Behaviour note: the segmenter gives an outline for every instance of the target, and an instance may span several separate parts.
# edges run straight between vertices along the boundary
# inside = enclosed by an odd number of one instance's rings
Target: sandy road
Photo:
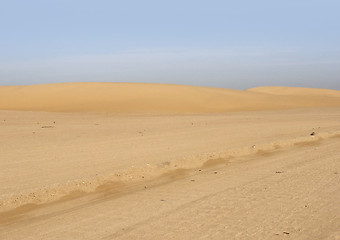
[[[2,215],[2,221],[0,225],[0,239],[7,239],[309,239],[340,239],[340,141],[338,136],[309,144],[302,144],[273,151],[228,159],[224,163],[206,168],[174,173],[154,181],[127,186],[108,186],[100,192],[71,200],[46,205],[27,211],[23,209],[10,217]]]

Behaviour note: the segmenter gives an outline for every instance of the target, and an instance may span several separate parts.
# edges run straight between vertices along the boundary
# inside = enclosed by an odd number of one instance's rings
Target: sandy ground
[[[198,112],[194,114],[184,113],[134,113],[132,108],[128,115],[118,110],[106,112],[64,112],[18,111],[0,110],[0,239],[289,239],[340,239],[340,108],[336,107],[339,91],[292,89],[284,88],[281,97],[306,98],[313,99],[306,108],[299,108],[299,104],[289,110],[261,110],[250,107],[248,111],[205,113]],[[276,88],[258,88],[244,91],[275,98],[280,90]],[[320,99],[316,105],[313,97]],[[147,104],[144,111],[151,109]]]
[[[223,113],[233,111],[248,111],[269,110],[286,109],[308,107],[326,107],[335,106],[340,107],[340,91],[323,89],[312,89],[288,87],[265,87],[255,88],[243,91],[217,88],[187,86],[183,85],[163,84],[128,83],[61,83],[57,84],[51,84],[20,86],[0,86],[0,109],[9,110],[70,112],[102,112],[121,113],[125,114],[130,113],[164,114],[213,113]]]

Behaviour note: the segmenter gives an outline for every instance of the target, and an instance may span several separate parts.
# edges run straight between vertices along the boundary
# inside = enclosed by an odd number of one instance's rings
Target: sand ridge
[[[39,189],[33,189],[25,193],[8,195],[10,196],[0,198],[0,220],[1,218],[1,212],[6,212],[21,207],[25,208],[25,206],[35,204],[37,208],[46,204],[55,202],[64,201],[108,190],[120,189],[124,187],[132,186],[138,184],[143,185],[149,185],[150,182],[175,179],[189,171],[195,171],[212,167],[216,165],[226,164],[230,161],[239,161],[238,159],[251,156],[269,156],[277,152],[288,151],[295,147],[313,146],[325,140],[340,139],[340,131],[330,133],[330,132],[319,133],[315,136],[311,135],[267,143],[236,149],[229,149],[228,151],[207,153],[156,164],[145,164],[144,166],[127,168],[123,170],[114,172],[110,174],[103,175],[92,178],[70,181],[65,184],[54,185]]]
[[[337,111],[333,109],[325,110],[317,109],[307,110],[300,110],[236,113],[210,115],[130,116],[118,116],[113,114],[33,112],[0,111],[0,128],[2,137],[0,142],[2,178],[3,186],[0,192],[0,212],[31,203],[38,204],[55,201],[76,191],[92,192],[109,182],[129,182],[150,180],[175,169],[189,169],[210,165],[225,159],[253,154],[266,155],[277,149],[293,147],[297,144],[304,145],[335,136],[339,133]],[[317,135],[309,135],[315,131]]]
[[[338,135],[330,138],[322,139],[300,145],[303,141],[291,148],[274,150],[271,154],[253,154],[241,159],[231,159],[200,168],[166,175],[160,181],[137,184],[131,186],[107,185],[95,194],[82,196],[76,193],[53,204],[41,205],[29,205],[15,210],[12,214],[0,215],[0,235],[2,239],[36,239],[37,237],[47,239],[158,239],[223,239],[227,237],[233,239],[284,239],[288,238],[305,239],[338,239],[340,222],[337,214],[340,209],[337,203],[340,198],[338,180],[339,163],[335,159],[339,154],[337,150],[339,146]],[[322,153],[322,161],[318,155]]]
[[[182,113],[217,113],[235,111],[244,111],[267,110],[301,108],[305,107],[340,106],[340,96],[339,91],[331,90],[318,90],[299,88],[277,88],[273,87],[267,88],[252,89],[245,91],[215,88],[168,84],[132,83],[60,83],[58,84],[49,84],[22,86],[4,86],[0,87],[0,109],[7,110],[43,111],[66,112],[96,112],[131,113],[171,114]],[[292,92],[295,94],[287,94],[287,92]]]
[[[298,87],[285,87],[279,86],[273,87],[267,86],[269,87],[259,87],[248,89],[247,90],[247,91],[252,92],[263,93],[277,95],[288,95],[293,96],[291,95],[302,96],[314,96],[335,97],[340,97],[340,91],[336,90],[328,89],[306,88]]]

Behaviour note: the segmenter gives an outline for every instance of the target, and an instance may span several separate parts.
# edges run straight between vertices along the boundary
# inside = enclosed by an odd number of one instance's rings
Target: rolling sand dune
[[[259,88],[246,91],[177,85],[159,84],[127,83],[64,83],[62,84],[53,84],[22,86],[10,86],[0,87],[0,109],[9,110],[46,111],[77,112],[87,112],[91,111],[102,112],[129,113],[151,113],[155,114],[168,113],[213,113],[231,111],[246,111],[280,109],[323,106],[340,106],[340,91],[294,88]],[[275,96],[266,94],[267,93],[275,93]],[[277,93],[288,96],[281,96]]]
[[[253,92],[270,94],[279,95],[288,95],[293,96],[291,95],[300,96],[313,96],[334,97],[340,97],[340,91],[327,89],[317,89],[309,88],[289,87],[259,87],[255,88],[249,89],[247,91]]]
[[[0,239],[224,239],[321,239],[334,240],[340,238],[340,151],[340,99],[338,91],[315,89],[264,87],[240,91],[223,89],[157,84],[95,83],[71,83],[28,86],[0,87],[0,169]]]

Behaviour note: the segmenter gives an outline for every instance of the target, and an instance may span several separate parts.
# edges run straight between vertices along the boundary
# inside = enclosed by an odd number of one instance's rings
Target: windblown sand
[[[213,88],[163,84],[127,83],[64,83],[62,84],[53,84],[22,86],[10,86],[0,87],[0,109],[7,110],[45,111],[68,112],[100,112],[123,113],[151,113],[155,114],[174,113],[186,114],[191,113],[223,113],[231,111],[246,111],[287,109],[300,107],[321,107],[340,106],[340,91],[320,89],[266,87],[251,89],[247,91]]]
[[[333,90],[274,87],[263,87],[241,91],[223,89],[157,84],[88,83],[72,83],[28,86],[0,87],[0,169],[0,239],[289,239],[340,239],[340,92]]]

